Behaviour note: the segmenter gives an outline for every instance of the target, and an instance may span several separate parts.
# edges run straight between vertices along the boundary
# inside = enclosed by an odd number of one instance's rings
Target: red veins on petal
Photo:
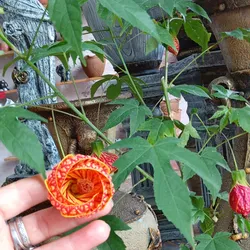
[[[107,152],[102,152],[99,158],[94,152],[92,155],[92,156],[97,158],[102,162],[103,162],[109,166],[111,174],[112,173],[114,173],[118,171],[118,167],[117,169],[113,164],[116,160],[118,160],[119,157],[115,154]]]
[[[229,197],[229,203],[233,211],[239,214],[241,214],[244,216],[242,217],[247,217],[250,213],[250,188],[247,186],[236,184],[232,189],[230,192]]]
[[[46,186],[49,192],[48,198],[53,206],[61,212],[64,217],[79,217],[88,216],[97,212],[103,209],[112,197],[114,193],[114,187],[110,175],[110,169],[108,165],[94,157],[81,155],[68,155],[57,165],[54,168],[45,183]]]

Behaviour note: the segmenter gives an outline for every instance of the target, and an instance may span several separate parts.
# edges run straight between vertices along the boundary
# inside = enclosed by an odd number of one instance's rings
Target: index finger
[[[6,221],[12,218],[34,206],[46,200],[47,200],[47,191],[43,180],[40,175],[36,175],[36,176],[29,178],[24,179],[10,184],[4,187],[0,188],[0,213],[3,217],[5,221]]]

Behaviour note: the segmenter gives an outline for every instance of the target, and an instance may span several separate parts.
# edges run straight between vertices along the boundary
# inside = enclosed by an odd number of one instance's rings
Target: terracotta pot
[[[47,5],[48,4],[48,0],[39,0],[40,3],[44,5]]]
[[[84,71],[89,78],[94,77],[101,77],[103,75],[106,63],[106,59],[105,58],[103,63],[97,56],[87,56],[85,57],[87,64],[87,66],[82,65],[82,67]]]
[[[217,40],[220,40],[221,32],[231,31],[236,29],[240,27],[243,28],[250,28],[250,18],[249,14],[250,10],[250,0],[240,0],[236,1],[232,0],[196,0],[197,3],[204,7],[209,14],[212,21],[210,25],[215,36]],[[245,70],[250,68],[249,64],[250,58],[250,44],[246,41],[242,40],[238,40],[234,38],[225,38],[220,44],[220,48],[222,53],[229,72],[233,72]]]

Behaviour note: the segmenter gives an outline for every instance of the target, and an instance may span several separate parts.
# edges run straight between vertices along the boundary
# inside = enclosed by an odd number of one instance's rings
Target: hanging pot
[[[215,36],[218,41],[221,37],[221,32],[225,32],[234,30],[238,28],[250,28],[250,18],[249,14],[250,10],[250,0],[210,0],[205,1],[203,0],[196,0],[196,2],[206,9],[209,14],[212,21],[210,25]],[[219,45],[229,72],[235,72],[245,70],[250,68],[250,52],[250,43],[244,40],[240,40],[230,37],[223,40]]]
[[[164,50],[164,46],[159,45],[157,49],[146,55],[146,45],[148,40],[151,36],[150,35],[142,34],[140,30],[133,27],[132,34],[128,35],[123,35],[120,37],[121,29],[120,25],[116,24],[113,28],[113,30],[115,37],[119,37],[121,38],[117,38],[118,46],[124,43],[121,50],[122,55],[131,73],[139,74],[142,72],[151,72],[158,71],[159,66],[161,62]],[[103,30],[107,29],[107,26],[103,20],[98,17],[97,11],[96,0],[90,0],[83,5],[83,12],[86,19],[89,25],[93,31]],[[115,68],[117,65],[123,67],[121,59],[116,48],[112,43],[105,47],[105,52],[112,58],[112,62]],[[97,41],[104,40],[111,41],[111,37],[109,32],[105,31],[95,32],[93,34],[96,40]],[[158,7],[155,7],[149,10],[151,17],[157,20],[162,18],[162,13]]]

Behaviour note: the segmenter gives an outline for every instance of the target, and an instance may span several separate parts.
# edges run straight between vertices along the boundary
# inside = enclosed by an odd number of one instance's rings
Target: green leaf
[[[154,37],[150,37],[147,41],[146,48],[146,55],[147,55],[153,51],[158,48],[159,44],[159,43]]]
[[[221,165],[222,166],[230,172],[231,172],[229,167],[228,167],[227,163],[224,159],[221,154],[219,154],[216,150],[216,148],[211,147],[207,147],[202,151],[201,158],[203,159],[207,166],[210,172],[211,176],[211,177],[215,183],[215,185],[211,186],[212,185],[205,180],[204,179],[204,183],[209,190],[214,200],[218,197],[219,192],[221,188],[222,183],[222,179],[219,170],[217,169],[217,165]]]
[[[189,122],[185,127],[182,133],[180,138],[181,138],[180,146],[185,147],[187,144],[189,140],[190,136],[197,139],[200,139],[200,137],[196,129],[193,127],[191,122]]]
[[[245,219],[241,216],[243,215],[236,214],[237,219],[237,223],[240,230],[244,235],[245,233]]]
[[[231,172],[230,166],[229,168],[227,161],[224,158],[217,150],[215,147],[206,147],[202,152],[202,158],[209,164],[211,161],[214,164],[218,165],[225,169],[226,171]]]
[[[212,235],[214,231],[215,223],[212,218],[213,216],[211,212],[210,208],[204,208],[204,212],[205,218],[203,222],[202,221],[200,225],[202,232],[207,234]]]
[[[220,120],[220,132],[222,132],[224,128],[228,125],[229,121],[229,113],[226,113]]]
[[[166,0],[159,0],[159,4],[161,8],[167,12],[172,18],[173,14],[173,13],[175,5],[176,0],[167,0],[167,3]]]
[[[170,164],[170,160],[174,160],[184,164],[189,168],[197,173],[205,181],[212,187],[216,188],[218,184],[213,182],[213,175],[199,155],[184,148],[179,147],[178,144],[181,140],[174,138],[168,138],[160,139],[153,145],[146,140],[140,137],[135,137],[119,141],[107,148],[108,149],[125,148],[131,148],[133,149],[124,154],[115,162],[115,166],[119,169],[118,173],[113,176],[113,181],[117,189],[130,173],[138,164],[149,163],[154,167],[155,179],[154,185],[156,201],[159,208],[163,211],[167,218],[175,224],[181,231],[187,239],[188,241],[192,243],[192,239],[189,228],[191,220],[191,210],[192,208],[189,197],[187,200],[188,191],[184,183],[180,178],[173,170]]]
[[[232,37],[237,39],[239,40],[243,40],[243,39],[247,41],[248,42],[250,42],[250,29],[238,28],[237,29],[229,32],[222,32],[221,34],[222,38],[228,37]]]
[[[218,198],[220,198],[220,199],[225,201],[228,202],[229,194],[229,193],[225,191],[223,192],[222,192],[218,194]]]
[[[29,165],[32,168],[43,175],[44,178],[46,178],[44,161],[44,157],[42,149],[42,146],[37,137],[33,132],[33,131],[19,121],[18,118],[23,118],[33,120],[39,120],[45,122],[47,120],[43,118],[34,113],[33,113],[22,108],[14,107],[4,107],[0,109],[0,139],[9,151],[14,155],[22,162]]]
[[[244,38],[243,32],[242,32],[240,28],[237,29],[229,32],[222,32],[221,34],[222,38],[229,37],[231,37],[235,38],[239,40],[243,40]]]
[[[111,84],[108,88],[106,93],[108,98],[112,100],[116,99],[120,94],[121,93],[121,89],[122,85],[118,80],[117,84]]]
[[[176,19],[171,20],[169,25],[170,33],[171,35],[176,36],[177,36],[183,24],[183,19],[178,19],[174,18]]]
[[[0,9],[0,14],[4,14],[4,10],[1,6]]]
[[[100,80],[95,82],[91,87],[91,98],[93,98],[95,94],[99,87],[100,87],[105,83],[110,81],[112,80],[117,81],[120,79],[117,76],[113,75],[106,75],[102,77],[104,78]]]
[[[204,205],[204,200],[202,196],[192,196],[191,198],[193,207],[192,212],[192,223],[194,224],[198,222],[199,221],[203,222],[205,220]]]
[[[89,50],[90,51],[97,55],[103,62],[104,58],[105,53],[103,49],[103,45],[100,45],[102,44],[95,42],[97,41],[84,41],[86,42],[82,42],[82,50],[85,51]]]
[[[63,37],[67,42],[74,50],[80,58],[83,63],[84,61],[82,50],[81,40],[82,34],[82,16],[81,9],[80,5],[78,1],[66,0],[50,0],[48,3],[48,9],[51,20],[55,26],[57,30],[61,33]]]
[[[213,238],[209,235],[207,234],[203,234],[196,237],[197,240],[200,241],[196,249],[199,250],[241,250],[240,246],[235,242],[230,239],[230,233],[222,232],[217,232]]]
[[[122,18],[133,26],[139,28],[140,30],[149,34],[153,37],[159,42],[161,42],[168,45],[172,47],[174,47],[174,45],[172,37],[169,32],[156,24],[153,21],[150,17],[146,10],[145,10],[133,0],[125,0],[127,1],[119,0],[98,0],[99,3],[110,11],[114,13],[116,15]]]
[[[15,57],[15,58],[4,65],[2,74],[3,76],[4,77],[6,73],[6,72],[10,66],[11,66],[20,60],[21,58],[22,57],[19,56]]]
[[[154,190],[156,203],[158,208],[163,211],[168,220],[173,222],[176,227],[179,228],[182,233],[189,242],[193,245],[193,239],[190,233],[190,228],[192,217],[190,209],[192,208],[190,199],[188,195],[188,191],[186,186],[176,173],[171,169],[169,162],[166,162],[164,167],[163,161],[159,161],[158,164],[154,165],[154,177],[156,181],[154,183]]]
[[[243,97],[239,95],[239,92],[230,90],[225,88],[221,85],[214,85],[213,84],[212,89],[216,92],[212,95],[217,98],[227,99],[231,99],[241,101],[247,102],[247,100]]]
[[[250,224],[249,220],[244,218],[245,228],[246,226],[246,232],[247,230],[250,234]]]
[[[130,89],[135,97],[140,101],[140,100],[139,96],[143,98],[143,94],[142,85],[146,85],[146,83],[142,80],[139,78],[131,76],[126,75],[120,78],[119,77],[119,81],[123,84],[127,85]],[[132,78],[132,82],[131,80]]]
[[[198,15],[203,17],[211,22],[211,20],[204,9],[202,7],[195,3],[191,1],[185,1],[187,0],[181,2],[185,5],[183,6],[185,6],[191,10],[195,13],[198,14]]]
[[[102,244],[97,247],[98,250],[125,250],[126,248],[126,247],[121,238],[112,230],[111,229],[110,234],[108,240]]]
[[[222,181],[220,173],[217,168],[217,164],[218,165],[230,172],[232,172],[231,171],[227,163],[221,154],[216,151],[216,148],[211,147],[207,147],[202,151],[201,158],[204,162],[206,165],[211,177],[214,181],[214,184],[212,185],[205,180],[203,180],[205,185],[206,185],[210,192],[213,198],[215,199],[219,196],[219,192],[222,184]],[[195,171],[191,170],[190,168],[184,165],[183,168],[183,180],[186,181],[191,178],[195,175]]]
[[[180,244],[180,250],[188,250],[190,249],[186,246],[182,244],[181,246]]]
[[[107,241],[99,246],[98,247],[99,250],[115,250],[119,249],[124,250],[126,249],[126,247],[123,242],[123,241],[115,232],[115,231],[119,231],[130,230],[131,228],[125,223],[120,219],[116,217],[111,215],[108,215],[101,218],[100,219],[106,222],[110,227],[111,228],[111,232]]]
[[[136,132],[139,127],[145,120],[145,116],[151,116],[152,114],[151,110],[143,105],[139,105],[138,101],[134,99],[125,99],[121,100],[116,100],[112,102],[108,103],[110,104],[117,105],[125,105],[121,107],[112,112],[108,120],[103,129],[104,131],[117,125],[124,121],[126,118],[130,117],[130,136],[131,136]]]
[[[217,110],[211,118],[209,118],[209,120],[216,119],[221,117],[225,115],[229,112],[229,110],[227,106],[219,106],[219,108],[218,106],[219,110]]]
[[[210,98],[210,97],[206,91],[202,88],[199,86],[193,85],[181,84],[183,85],[179,85],[169,88],[169,93],[177,97],[180,97],[181,93],[182,92],[187,93],[198,96],[203,97]]]
[[[113,231],[124,231],[132,229],[123,221],[119,218],[115,216],[111,215],[108,215],[100,218],[99,219],[104,221],[110,226]]]
[[[174,125],[173,121],[169,120],[163,120],[158,118],[154,118],[148,120],[141,125],[138,130],[141,131],[150,131],[150,132],[147,139],[151,144],[153,144],[159,139],[166,137],[173,137],[174,133]]]
[[[205,51],[208,47],[208,42],[210,41],[211,33],[208,33],[205,27],[201,21],[200,19],[194,18],[196,19],[191,18],[187,18],[186,22],[184,22],[184,29],[188,37],[196,43],[201,46],[202,50]]]
[[[232,109],[230,116],[230,121],[233,122],[238,123],[241,128],[245,131],[249,133],[250,133],[250,125],[249,121],[250,115],[250,105],[249,107],[248,105],[243,108],[238,108]]]
[[[78,0],[79,4],[82,5],[88,1],[89,0]]]

